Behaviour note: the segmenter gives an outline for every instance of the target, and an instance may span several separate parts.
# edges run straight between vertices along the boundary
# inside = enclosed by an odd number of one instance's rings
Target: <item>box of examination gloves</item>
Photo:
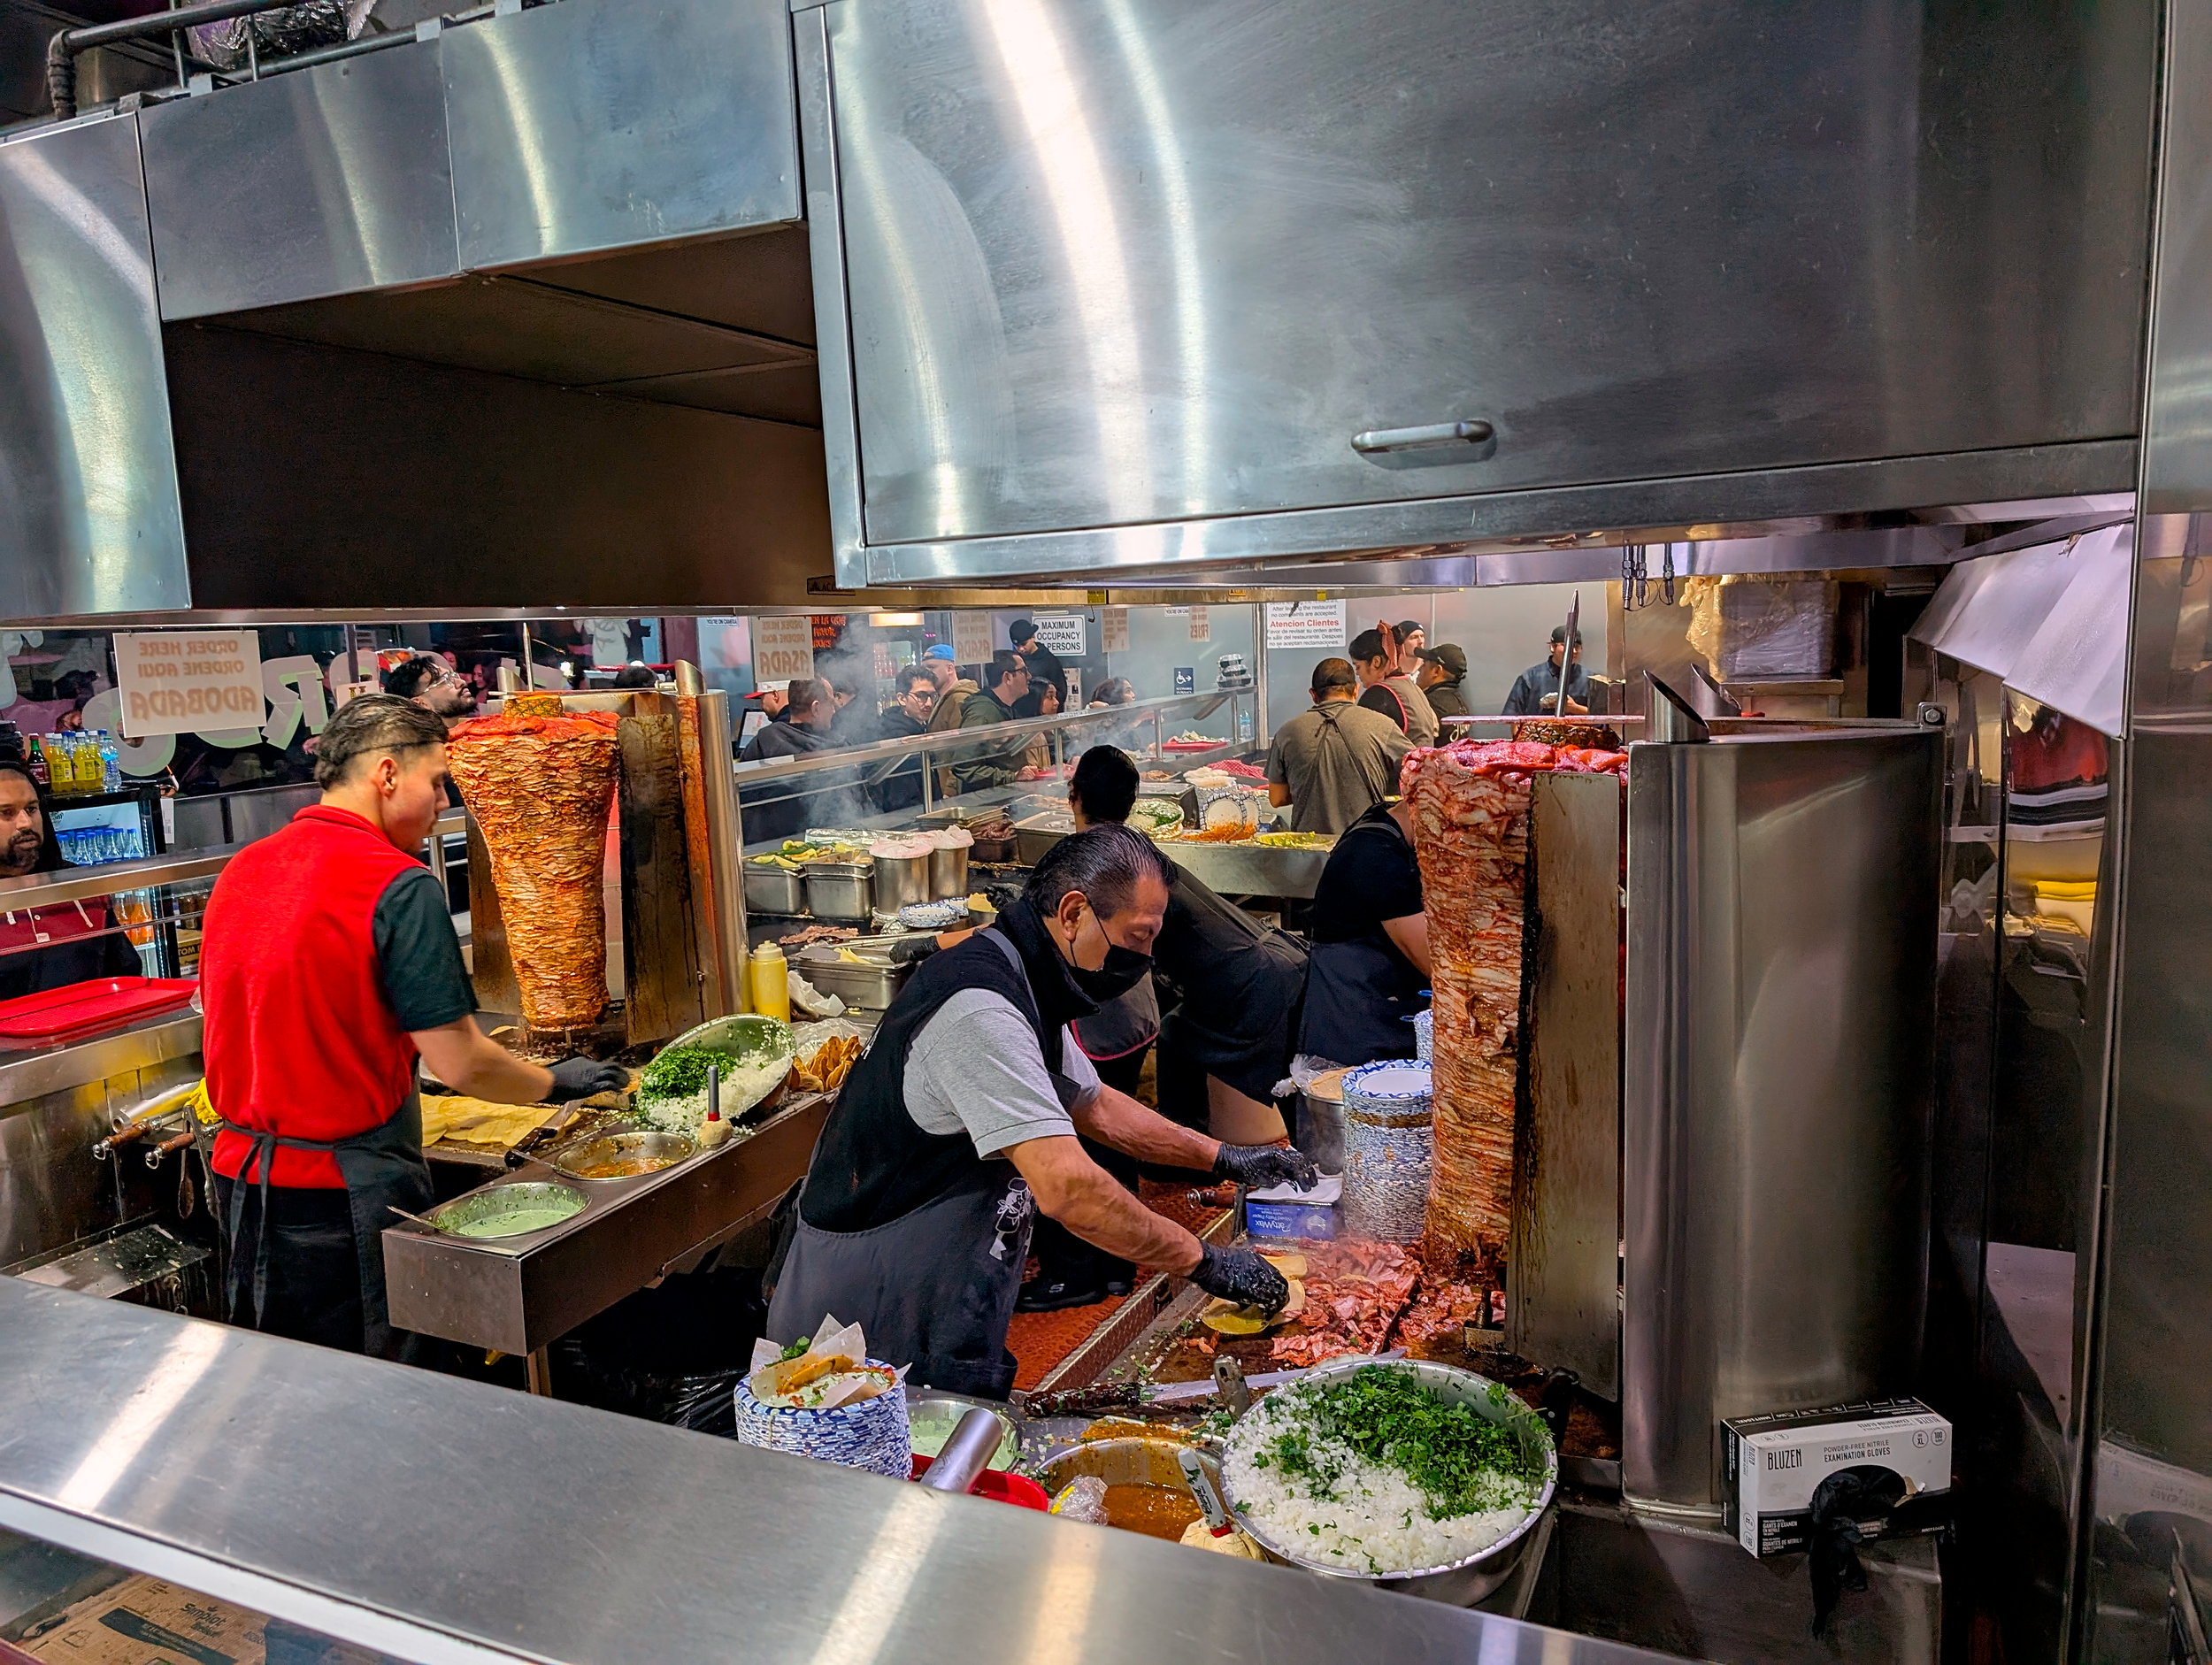
[[[1762,1557],[1805,1550],[1822,1521],[1847,1517],[1855,1522],[1859,1541],[1938,1531],[1947,1516],[1954,1442],[1949,1422],[1915,1399],[1861,1402],[1817,1409],[1724,1420],[1724,1512],[1728,1531],[1747,1551]]]

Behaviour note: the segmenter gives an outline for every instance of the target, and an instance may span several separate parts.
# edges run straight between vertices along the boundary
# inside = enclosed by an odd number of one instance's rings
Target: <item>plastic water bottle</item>
[[[98,754],[102,763],[103,791],[116,792],[122,790],[124,785],[119,756],[119,743],[109,731],[100,730],[96,733]]]

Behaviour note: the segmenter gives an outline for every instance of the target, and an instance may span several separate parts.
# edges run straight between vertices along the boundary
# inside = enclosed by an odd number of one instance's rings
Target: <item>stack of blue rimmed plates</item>
[[[896,1479],[911,1478],[910,1431],[905,1393],[897,1386],[871,1398],[823,1410],[763,1404],[750,1391],[749,1382],[741,1377],[735,1389],[736,1435],[741,1443],[849,1466]]]
[[[1432,1151],[1432,1088],[1429,1065],[1413,1061],[1386,1061],[1349,1070],[1344,1077],[1346,1170],[1344,1197],[1346,1228],[1352,1236],[1402,1243],[1417,1241],[1425,1231]]]

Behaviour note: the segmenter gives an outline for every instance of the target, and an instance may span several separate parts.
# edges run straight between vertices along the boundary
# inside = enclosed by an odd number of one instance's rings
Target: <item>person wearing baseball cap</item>
[[[1505,702],[1502,714],[1517,716],[1582,715],[1589,711],[1590,690],[1587,673],[1578,660],[1583,642],[1578,630],[1570,649],[1564,625],[1552,628],[1548,659],[1526,670],[1517,678]],[[1564,710],[1559,710],[1563,690]]]
[[[1422,647],[1413,656],[1418,663],[1416,681],[1440,718],[1471,714],[1463,688],[1468,667],[1464,651],[1456,644],[1444,643],[1433,648]]]
[[[940,642],[931,645],[921,656],[926,660],[933,660],[951,663],[955,661],[955,651],[949,643]]]
[[[1029,689],[1017,704],[1014,713],[1017,717],[1032,717],[1041,714],[1042,688],[1048,682],[1061,690],[1064,700],[1066,686],[1064,667],[1055,653],[1043,644],[1034,622],[1025,617],[1014,621],[1009,627],[1009,639],[1014,651],[1023,656],[1030,678]]]

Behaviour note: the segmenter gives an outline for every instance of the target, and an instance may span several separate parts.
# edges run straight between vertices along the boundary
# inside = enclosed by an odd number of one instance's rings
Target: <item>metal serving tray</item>
[[[806,896],[803,873],[772,864],[757,863],[749,857],[743,864],[743,894],[748,911],[794,916],[806,912]]]
[[[498,1239],[456,1239],[407,1222],[386,1229],[383,1240],[392,1323],[400,1328],[517,1354],[532,1353],[657,1278],[695,1250],[722,1240],[769,1210],[803,1173],[833,1098],[806,1093],[752,1132],[670,1169],[635,1178],[588,1183],[586,1208],[559,1224],[504,1245]]]

